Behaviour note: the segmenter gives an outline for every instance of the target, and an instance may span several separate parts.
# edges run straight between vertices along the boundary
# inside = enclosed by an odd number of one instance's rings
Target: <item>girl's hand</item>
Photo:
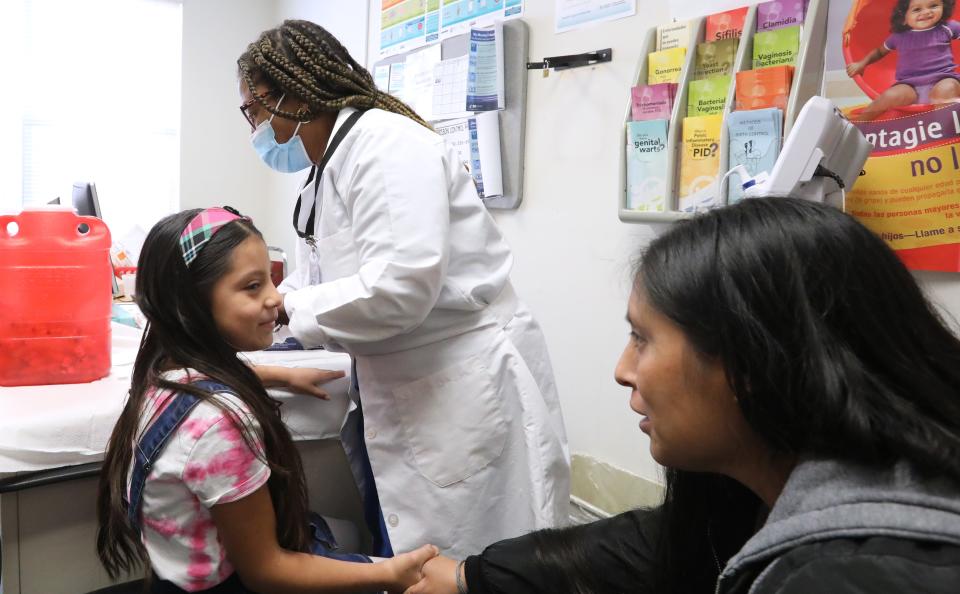
[[[437,556],[426,563],[422,569],[423,579],[408,589],[404,594],[458,594],[455,572],[459,569],[457,560],[441,556]],[[466,585],[465,576],[460,577]]]
[[[853,77],[863,73],[866,67],[866,62],[862,61],[852,63],[847,66],[846,71],[849,77]]]
[[[281,376],[282,385],[291,391],[316,397],[325,400],[329,400],[329,394],[318,386],[346,375],[343,371],[339,371],[311,368],[285,368]]]
[[[424,564],[438,555],[440,551],[433,545],[424,545],[416,550],[398,555],[384,562],[388,567],[391,586],[388,590],[391,594],[400,594],[408,588],[421,580]]]

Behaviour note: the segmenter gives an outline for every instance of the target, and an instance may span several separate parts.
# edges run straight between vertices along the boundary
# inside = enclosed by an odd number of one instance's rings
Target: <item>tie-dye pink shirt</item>
[[[200,402],[180,426],[154,464],[147,478],[143,493],[142,506],[143,539],[154,571],[160,578],[170,581],[190,592],[211,588],[225,580],[234,570],[227,560],[209,510],[214,505],[238,500],[251,494],[266,483],[270,475],[269,467],[259,459],[245,442],[234,421],[212,403]],[[169,402],[170,392],[156,391],[148,395],[138,435],[142,433]],[[235,396],[225,393],[216,395],[258,436],[259,427],[248,410]],[[195,370],[181,370],[166,373],[164,377],[172,381],[186,382],[203,378]],[[262,451],[263,445],[258,439],[253,445]]]

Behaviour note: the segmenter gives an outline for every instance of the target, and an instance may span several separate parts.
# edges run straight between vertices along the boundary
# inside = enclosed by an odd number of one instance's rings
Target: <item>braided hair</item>
[[[247,84],[252,96],[269,112],[287,119],[303,122],[311,121],[321,112],[336,112],[345,107],[353,107],[362,111],[377,108],[403,115],[426,127],[431,128],[413,109],[399,99],[378,89],[370,72],[352,58],[344,46],[324,28],[312,22],[301,20],[286,20],[279,27],[263,32],[257,40],[250,44],[238,60],[239,75]],[[276,90],[299,99],[309,107],[293,112],[271,106],[255,90],[258,83],[266,83]]]

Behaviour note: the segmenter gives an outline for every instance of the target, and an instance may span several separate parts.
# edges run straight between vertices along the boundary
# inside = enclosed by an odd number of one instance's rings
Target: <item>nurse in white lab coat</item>
[[[343,438],[367,504],[378,496],[382,515],[367,518],[386,531],[393,550],[406,551],[428,541],[456,558],[503,538],[565,523],[569,494],[569,459],[565,431],[545,342],[535,321],[509,283],[512,255],[458,157],[407,105],[377,90],[369,75],[324,28],[304,21],[288,21],[262,35],[238,60],[243,111],[251,125],[253,146],[269,166],[282,171],[310,170],[299,197],[293,221],[300,236],[294,273],[280,286],[291,332],[307,346],[323,345],[350,353],[355,359],[363,417],[348,424]],[[376,487],[370,484],[364,451],[368,454]]]

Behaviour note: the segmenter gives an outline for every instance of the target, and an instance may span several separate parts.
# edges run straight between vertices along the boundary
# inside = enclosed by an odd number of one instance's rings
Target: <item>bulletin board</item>
[[[503,195],[486,198],[483,203],[490,209],[517,209],[521,203],[523,186],[525,120],[527,88],[527,73],[526,64],[528,55],[529,39],[528,27],[522,19],[514,19],[503,23],[504,77],[504,109],[499,114],[501,160]],[[469,49],[469,32],[441,41],[441,55],[444,60],[466,55]],[[375,67],[404,61],[407,54],[403,53],[389,57],[375,63],[372,72]]]

